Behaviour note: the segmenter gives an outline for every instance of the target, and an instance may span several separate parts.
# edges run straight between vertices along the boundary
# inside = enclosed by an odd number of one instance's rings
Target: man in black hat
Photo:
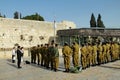
[[[17,61],[18,59],[17,64],[18,68],[23,68],[19,65],[21,64],[21,58],[22,54],[20,50],[20,46],[18,46],[17,53]]]

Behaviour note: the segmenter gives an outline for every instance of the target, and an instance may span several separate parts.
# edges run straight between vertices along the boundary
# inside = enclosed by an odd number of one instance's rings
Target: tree
[[[96,27],[96,21],[93,13],[92,12],[90,23],[90,27]]]
[[[2,17],[1,13],[0,12],[0,17]]]
[[[6,15],[2,16],[5,18],[6,18]]]
[[[20,20],[22,18],[22,14],[20,12]]]
[[[3,14],[3,17],[1,13],[0,12],[0,17],[5,18],[7,17],[4,15]]]
[[[34,13],[36,14],[26,16],[21,19],[33,20],[44,21],[44,18],[37,13]]]
[[[97,23],[97,27],[104,28],[105,28],[105,27],[102,20],[101,21],[101,16],[102,15],[98,14]]]
[[[19,19],[19,12],[16,11],[14,14],[14,19]]]

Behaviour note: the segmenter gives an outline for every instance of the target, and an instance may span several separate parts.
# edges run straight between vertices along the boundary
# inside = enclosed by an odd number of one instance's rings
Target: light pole
[[[54,19],[54,42],[56,42],[56,21]]]

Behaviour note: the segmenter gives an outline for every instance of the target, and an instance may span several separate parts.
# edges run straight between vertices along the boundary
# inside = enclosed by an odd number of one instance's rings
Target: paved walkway
[[[57,72],[53,72],[55,71],[48,70],[44,68],[34,64],[22,64],[22,68],[20,69],[17,68],[16,63],[11,63],[11,59],[7,58],[3,59],[0,59],[0,80],[120,80],[120,60],[119,60],[115,62],[109,63],[99,66],[91,67],[87,69],[82,71],[82,72],[76,74],[74,73],[66,73],[62,72],[64,69],[63,63],[63,59],[61,58],[60,57],[60,62],[59,71]],[[26,60],[31,60],[28,58],[26,58]]]

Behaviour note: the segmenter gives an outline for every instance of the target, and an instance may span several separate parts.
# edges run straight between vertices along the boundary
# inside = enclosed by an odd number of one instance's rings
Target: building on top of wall
[[[59,30],[57,31],[58,39],[61,45],[65,44],[64,43],[64,42],[68,42],[71,46],[71,43],[75,41],[79,43],[80,44],[84,43],[99,42],[97,41],[104,42],[111,41],[115,41],[119,43],[120,43],[120,28],[81,28],[77,29],[73,29]]]

